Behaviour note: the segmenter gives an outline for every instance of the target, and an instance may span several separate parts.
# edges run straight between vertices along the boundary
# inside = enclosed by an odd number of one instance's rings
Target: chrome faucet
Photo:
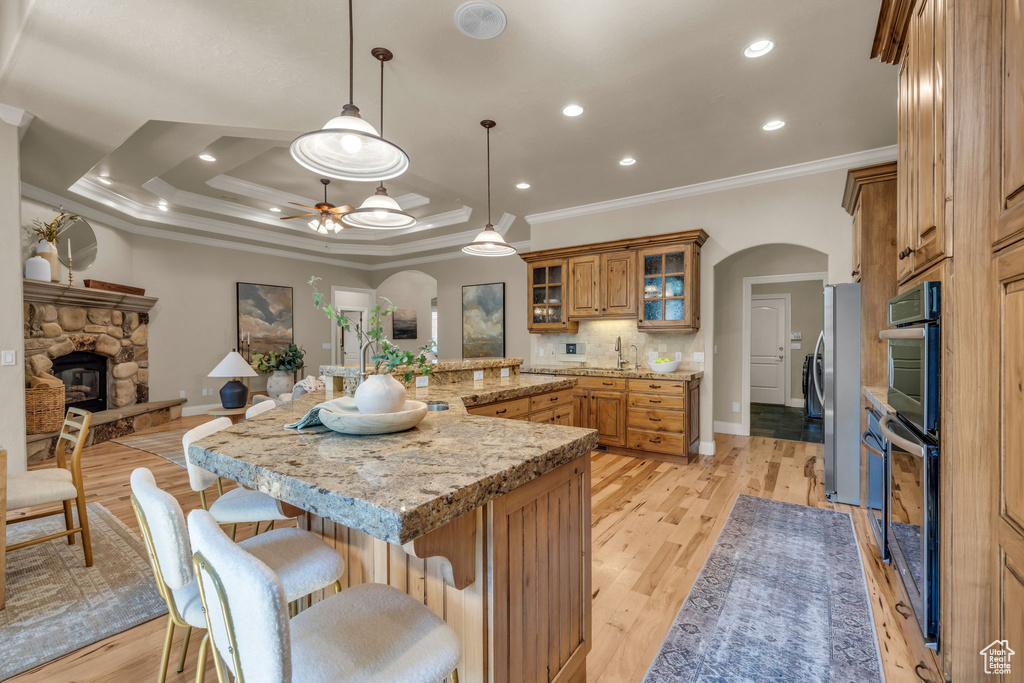
[[[621,337],[617,335],[615,346],[615,350],[617,354],[617,369],[620,370],[622,369],[624,365],[628,365],[628,360],[623,359],[622,354],[622,346]]]
[[[638,348],[634,345],[629,346],[634,352],[634,370],[638,372],[640,368],[638,356]]]

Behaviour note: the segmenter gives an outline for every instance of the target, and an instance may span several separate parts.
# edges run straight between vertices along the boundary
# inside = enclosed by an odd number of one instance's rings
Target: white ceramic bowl
[[[353,401],[335,410],[321,409],[319,415],[321,422],[330,429],[338,433],[354,435],[369,435],[395,433],[413,428],[423,420],[427,413],[427,405],[419,401],[406,401],[402,410],[393,413],[373,414],[361,414]]]
[[[671,373],[677,370],[681,361],[672,361],[668,363],[656,363],[648,361],[648,365],[651,371],[658,373]]]

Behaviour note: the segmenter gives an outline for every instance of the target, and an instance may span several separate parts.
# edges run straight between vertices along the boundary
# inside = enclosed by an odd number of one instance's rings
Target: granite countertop
[[[877,386],[866,386],[862,388],[863,394],[876,410],[884,414],[889,413],[896,414],[896,411],[887,403],[887,395],[888,391],[887,387]]]
[[[523,358],[515,358],[496,357],[492,358],[477,358],[445,359],[439,360],[433,367],[433,372],[451,372],[463,370],[475,370],[480,369],[514,367],[522,364]],[[319,369],[321,375],[332,376],[347,376],[358,372],[358,365],[322,365]],[[396,373],[402,370],[404,366],[396,367]],[[372,370],[372,365],[367,368]]]
[[[519,369],[521,373],[574,376],[617,377],[636,379],[656,379],[682,381],[690,381],[702,378],[705,372],[697,370],[681,370],[671,373],[657,373],[647,369],[633,370],[629,369],[623,370],[617,370],[609,368],[575,367],[563,366],[524,366]]]
[[[195,462],[213,472],[318,515],[388,542],[404,544],[592,450],[597,444],[596,430],[471,415],[466,407],[572,387],[576,381],[569,378],[515,376],[408,390],[409,399],[449,401],[450,410],[428,413],[418,427],[403,433],[375,436],[346,436],[318,427],[297,432],[283,429],[283,425],[296,421],[325,396],[323,392],[310,393],[192,444],[189,453]]]

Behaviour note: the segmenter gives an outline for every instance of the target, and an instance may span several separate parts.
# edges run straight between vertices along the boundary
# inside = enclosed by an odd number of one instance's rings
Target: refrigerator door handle
[[[818,377],[818,363],[820,356],[819,350],[822,346],[824,341],[824,331],[821,331],[816,343],[813,355],[811,373],[814,387],[820,403],[823,408],[825,403],[824,398],[824,393]]]

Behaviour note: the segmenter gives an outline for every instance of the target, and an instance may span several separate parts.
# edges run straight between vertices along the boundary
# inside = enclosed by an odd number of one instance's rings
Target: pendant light
[[[401,175],[409,167],[409,158],[401,148],[381,137],[371,124],[360,117],[358,108],[354,104],[354,55],[353,51],[354,35],[352,0],[349,0],[349,102],[345,104],[340,115],[329,120],[322,129],[309,132],[298,137],[290,145],[290,154],[302,166],[321,175],[349,181],[381,181]]]
[[[490,150],[489,137],[491,128],[495,127],[496,123],[491,120],[484,120],[479,124],[487,130],[487,185],[488,221],[484,229],[475,238],[472,243],[463,247],[462,252],[472,255],[493,257],[517,254],[517,250],[506,243],[500,233],[496,231],[491,223],[491,194],[490,171]]]
[[[310,216],[316,216],[306,224],[310,229],[320,234],[327,234],[332,230],[336,233],[343,229],[341,218],[347,212],[352,210],[351,206],[345,205],[337,207],[327,201],[327,190],[330,180],[323,177],[320,181],[324,187],[324,202],[316,204],[313,208],[294,202],[289,203],[311,211],[309,213],[292,216],[280,217],[280,220],[288,220]]]
[[[412,215],[402,211],[398,203],[389,196],[382,181],[374,194],[367,198],[360,207],[345,214],[342,219],[346,224],[355,227],[383,230],[402,229],[414,226],[417,221]],[[380,63],[381,68],[380,89],[381,112],[380,133],[383,134],[384,90],[384,63],[393,59],[393,53],[385,48],[377,47],[370,52]]]

